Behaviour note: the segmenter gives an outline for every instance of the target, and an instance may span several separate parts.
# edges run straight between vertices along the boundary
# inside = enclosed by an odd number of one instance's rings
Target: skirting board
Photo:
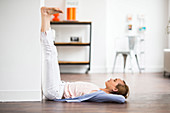
[[[106,67],[101,67],[97,66],[99,67],[92,67],[90,72],[88,73],[112,73],[113,69],[113,67],[109,67],[105,68]],[[163,66],[149,66],[151,67],[146,67],[145,70],[141,71],[144,73],[152,73],[159,72],[163,72],[164,69]],[[115,67],[115,72],[123,72],[123,67],[117,67],[116,69]],[[138,73],[139,72],[138,68],[136,68],[132,71],[134,71],[134,73]],[[131,73],[131,70],[127,69],[126,70],[127,73]]]
[[[152,66],[148,67],[144,67],[146,68],[143,70],[142,69],[142,73],[152,73],[163,72],[164,70],[163,66]],[[123,72],[123,67],[118,67],[114,69],[114,72]],[[113,69],[114,68],[109,67],[108,69],[107,67],[107,72],[105,73],[112,73]],[[134,73],[138,73],[139,72],[138,68],[136,68],[133,70]],[[126,68],[125,71],[127,73],[131,73],[131,70],[130,70]]]
[[[67,66],[60,68],[60,72],[63,73],[85,73],[88,67],[82,67],[80,66],[81,67],[76,66],[78,67],[73,66],[71,67],[72,66],[68,67],[70,66]],[[106,68],[101,66],[92,67],[91,65],[91,68],[89,72],[90,73],[106,73]]]
[[[0,102],[4,102],[19,101],[41,101],[41,91],[0,91]]]
[[[107,67],[94,66],[90,69],[89,73],[112,73],[113,67],[109,67],[105,68]],[[146,67],[145,70],[142,70],[143,73],[152,73],[159,72],[163,72],[164,69],[163,66],[149,66],[151,67]],[[61,69],[61,73],[85,73],[85,72],[87,68],[81,68],[83,69],[77,68],[73,68],[73,67],[71,68],[63,68]],[[113,71],[117,72],[121,72],[119,73],[123,72],[123,67],[118,67]],[[138,68],[135,68],[133,71],[134,73],[138,73],[139,72]],[[131,73],[131,70],[130,70],[126,68],[126,73]]]

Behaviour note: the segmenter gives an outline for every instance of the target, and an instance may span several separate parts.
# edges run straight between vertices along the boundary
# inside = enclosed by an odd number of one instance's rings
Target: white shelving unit
[[[91,57],[91,35],[92,27],[91,22],[87,22],[71,21],[52,21],[51,23],[52,29],[56,30],[56,37],[54,45],[60,50],[58,50],[59,54],[59,65],[84,65],[88,66],[88,67],[85,73],[87,73],[90,71]],[[81,40],[81,41],[74,42],[70,41],[70,38],[73,36],[77,36],[82,39]],[[62,53],[66,52],[65,53],[65,54]],[[83,51],[84,49],[84,53]]]

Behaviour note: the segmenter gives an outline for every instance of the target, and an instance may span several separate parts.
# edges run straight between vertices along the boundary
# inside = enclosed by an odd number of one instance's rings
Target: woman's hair
[[[116,94],[123,95],[126,99],[129,95],[129,88],[125,82],[126,81],[122,81],[124,82],[124,85],[120,84],[119,84],[115,87],[119,90],[115,92],[111,92],[114,94]]]

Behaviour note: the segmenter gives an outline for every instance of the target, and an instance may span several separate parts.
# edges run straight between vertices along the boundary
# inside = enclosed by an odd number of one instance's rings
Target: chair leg
[[[123,54],[124,62],[124,66],[123,73],[125,73],[125,69],[126,65],[127,54]]]
[[[129,53],[130,59],[131,71],[133,74],[133,67],[132,62],[133,58],[132,57],[132,53]]]
[[[138,66],[139,72],[140,73],[141,73],[141,69],[139,65],[138,59],[136,53],[135,55],[136,61]]]
[[[112,73],[114,73],[114,72],[116,61],[118,54],[117,52],[114,60],[114,63]]]

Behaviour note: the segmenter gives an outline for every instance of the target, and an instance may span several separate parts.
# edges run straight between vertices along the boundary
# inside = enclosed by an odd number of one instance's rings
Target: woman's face
[[[119,90],[115,87],[119,84],[125,85],[123,81],[123,80],[117,78],[113,79],[111,77],[111,79],[105,82],[106,88],[110,90],[111,91],[116,91]]]

